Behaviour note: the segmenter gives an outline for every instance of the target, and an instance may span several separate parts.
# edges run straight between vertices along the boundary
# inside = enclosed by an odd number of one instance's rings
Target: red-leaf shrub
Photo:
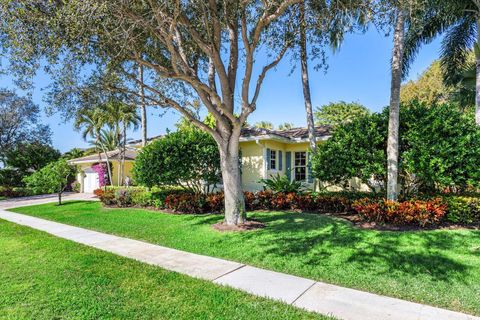
[[[175,194],[171,194],[166,197],[165,202],[165,208],[179,213],[191,213],[196,214],[205,213],[206,203],[206,196],[202,194],[198,194],[185,192],[186,193]]]
[[[206,201],[205,206],[205,208],[207,212],[216,213],[220,213],[224,211],[224,193],[222,192],[217,193],[208,194],[205,200]]]
[[[101,189],[96,189],[94,192],[99,198],[102,203],[106,205],[112,205],[117,204],[117,203],[115,199],[115,192],[112,190],[107,189],[106,191],[105,191]]]
[[[250,211],[255,210],[256,210],[256,198],[255,193],[249,191],[245,191],[244,194],[245,204],[246,210]]]
[[[95,196],[99,197],[99,198],[103,195],[104,191],[102,188],[98,188],[100,189],[95,189],[93,193],[94,193]]]
[[[355,201],[352,206],[354,210],[369,221],[384,223],[390,223],[396,225],[417,225],[422,227],[426,226],[439,224],[443,219],[447,211],[447,206],[441,198],[427,200],[414,200],[399,202],[391,201],[384,199],[380,200],[364,199]]]

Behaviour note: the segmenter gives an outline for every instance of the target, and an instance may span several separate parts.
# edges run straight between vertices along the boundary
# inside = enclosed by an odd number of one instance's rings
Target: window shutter
[[[282,169],[283,163],[283,155],[282,151],[278,151],[278,169],[280,172],[283,168]]]
[[[289,180],[291,180],[291,152],[286,152],[286,174]]]
[[[268,170],[272,169],[271,168],[271,162],[270,164],[271,156],[270,151],[271,151],[268,147],[266,150],[267,155],[266,153],[267,169]]]
[[[313,177],[311,167],[311,152],[308,152],[307,155],[307,172],[308,178],[307,178],[308,183],[313,183]]]

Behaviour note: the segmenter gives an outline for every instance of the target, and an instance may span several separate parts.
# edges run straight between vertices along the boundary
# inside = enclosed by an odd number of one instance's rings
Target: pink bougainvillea
[[[99,183],[100,187],[102,187],[109,184],[108,182],[107,164],[105,163],[97,163],[91,166],[91,167],[98,175],[99,179]]]

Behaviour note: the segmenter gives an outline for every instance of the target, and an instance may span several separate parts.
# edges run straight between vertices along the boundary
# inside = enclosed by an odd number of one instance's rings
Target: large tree
[[[266,2],[250,1],[169,1],[165,2],[122,0],[76,0],[66,2],[1,0],[0,24],[7,36],[2,38],[8,53],[15,55],[14,62],[23,62],[26,67],[34,65],[39,59],[47,57],[49,61],[66,61],[71,65],[90,66],[95,65],[100,73],[114,70],[133,83],[123,87],[125,92],[138,97],[138,77],[137,66],[141,65],[159,81],[143,82],[146,102],[175,109],[197,126],[212,135],[219,148],[225,200],[225,220],[227,224],[242,224],[245,220],[245,207],[241,183],[238,157],[240,132],[249,115],[255,110],[263,81],[267,73],[279,63],[292,44],[287,31],[293,27],[292,6],[302,0],[270,1]],[[211,128],[193,117],[190,109],[192,98],[199,99],[216,121],[216,126]],[[255,56],[264,43],[273,53],[271,62],[259,66]],[[160,87],[160,79],[169,82],[168,86]],[[257,80],[252,84],[254,74]]]
[[[0,161],[4,162],[5,158],[7,152],[21,143],[26,143],[36,141],[42,144],[50,143],[51,132],[48,126],[39,123],[40,113],[39,107],[28,98],[18,96],[15,92],[5,89],[0,89]]]
[[[380,24],[390,26],[393,31],[393,44],[391,64],[391,80],[388,131],[387,148],[387,198],[390,200],[397,200],[399,192],[398,176],[399,172],[399,138],[400,116],[400,95],[402,79],[405,73],[404,63],[406,42],[405,38],[405,34],[407,30],[415,29],[421,20],[422,15],[430,0],[377,0],[378,8],[378,18],[377,20]]]

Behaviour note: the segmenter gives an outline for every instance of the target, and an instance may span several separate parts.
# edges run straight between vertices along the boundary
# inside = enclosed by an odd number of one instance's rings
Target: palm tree
[[[254,127],[259,128],[270,130],[273,130],[274,128],[273,124],[271,122],[265,121],[261,121],[254,124]]]
[[[77,114],[74,123],[74,128],[77,130],[82,130],[82,136],[85,141],[89,136],[95,139],[95,143],[97,147],[99,157],[99,161],[101,161],[101,151],[103,151],[107,164],[110,185],[112,182],[112,176],[109,159],[108,155],[107,150],[101,141],[101,132],[103,127],[107,124],[105,120],[105,114],[99,106],[94,108],[80,110]]]
[[[104,150],[111,151],[117,149],[120,144],[118,133],[113,129],[111,128],[106,128],[108,129],[103,129],[100,131],[99,138],[96,140],[89,141],[90,145],[100,150],[106,149]]]
[[[278,128],[280,130],[286,130],[294,128],[294,125],[292,123],[288,123],[286,122],[284,123],[279,125]]]
[[[139,64],[138,69],[139,80],[140,86],[139,94],[140,94],[141,125],[142,133],[142,147],[145,147],[147,143],[147,115],[146,111],[145,94],[144,86],[143,85],[144,81],[143,66]]]
[[[468,69],[469,54],[474,50],[475,58],[475,77],[476,97],[475,102],[476,106],[475,119],[477,125],[480,125],[480,0],[464,0],[460,1],[442,0],[430,0],[428,10],[424,10],[422,22],[417,28],[413,28],[406,34],[406,44],[404,60],[404,66],[407,69],[423,44],[429,43],[439,35],[444,34],[445,36],[442,42],[441,59],[444,75],[447,84],[457,85],[462,80],[460,76],[464,70]]]
[[[125,157],[127,138],[127,129],[133,127],[135,131],[138,127],[141,120],[138,114],[135,106],[115,101],[110,101],[104,106],[106,121],[116,132],[120,142],[118,146],[121,162],[120,166],[118,184],[122,186],[123,182],[125,169]]]

